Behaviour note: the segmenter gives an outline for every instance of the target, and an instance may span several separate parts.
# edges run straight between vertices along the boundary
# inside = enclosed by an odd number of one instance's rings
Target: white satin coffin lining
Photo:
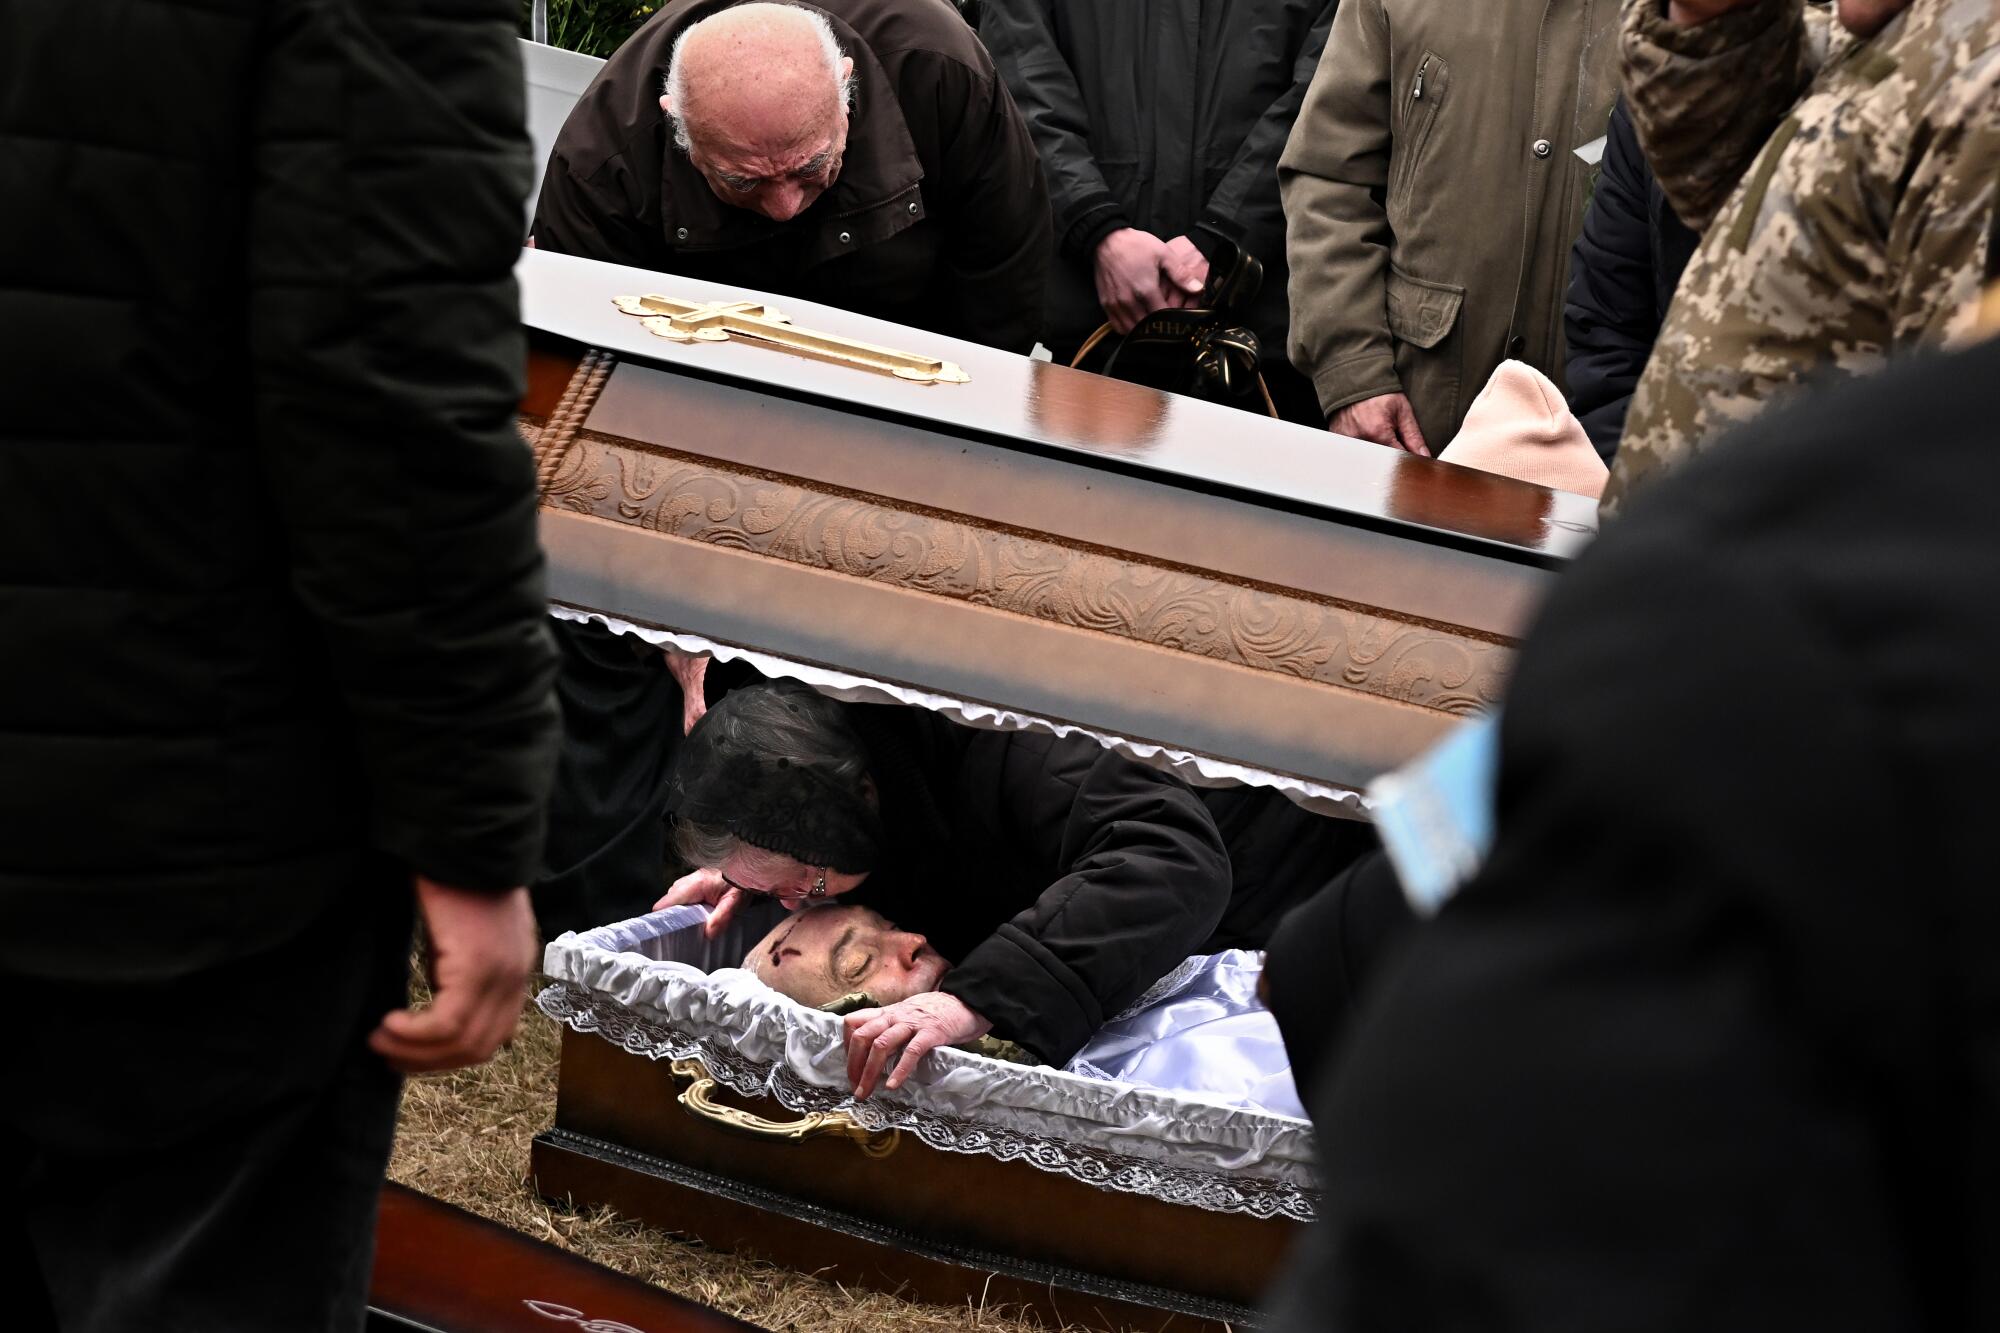
[[[1371,806],[1361,791],[1259,770],[1209,756],[1125,738],[1071,724],[807,664],[706,639],[698,635],[643,626],[598,612],[552,601],[549,614],[558,619],[600,623],[617,633],[634,635],[656,646],[672,645],[690,653],[707,653],[722,661],[743,660],[766,677],[795,679],[844,702],[910,704],[981,729],[1000,731],[1040,730],[1062,736],[1080,733],[1131,759],[1170,772],[1196,787],[1256,786],[1277,789],[1298,805],[1321,815],[1367,820]]]
[[[870,1130],[904,1129],[936,1149],[1017,1160],[1103,1188],[1219,1211],[1310,1220],[1316,1211],[1315,1142],[1309,1123],[1041,1067],[1020,1066],[952,1049],[934,1051],[901,1089],[857,1102],[849,1095],[838,1017],[798,1005],[735,967],[708,972],[638,952],[687,923],[686,909],[671,909],[580,934],[567,933],[546,945],[543,968],[556,983],[537,996],[542,1012],[580,1033],[594,1033],[632,1053],[654,1059],[698,1058],[719,1080],[745,1096],[768,1096],[795,1112],[842,1110]]]

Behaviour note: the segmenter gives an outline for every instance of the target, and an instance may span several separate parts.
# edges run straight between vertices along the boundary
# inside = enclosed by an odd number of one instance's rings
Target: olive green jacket
[[[1408,395],[1433,453],[1454,436],[1468,404],[1503,358],[1520,358],[1561,383],[1563,365],[1561,321],[1570,247],[1581,223],[1594,170],[1576,155],[1605,134],[1616,89],[1619,0],[1345,0],[1279,165],[1290,268],[1291,358],[1314,382],[1327,414],[1358,400],[1400,391]]]

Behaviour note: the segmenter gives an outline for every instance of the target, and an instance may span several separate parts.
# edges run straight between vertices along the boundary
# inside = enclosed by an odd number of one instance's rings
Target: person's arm
[[[595,165],[585,174],[572,166],[560,137],[551,153],[530,230],[531,243],[538,249],[631,266],[659,268],[665,263],[664,241],[650,211],[657,203],[645,199],[643,186],[618,159]]]
[[[1888,232],[1887,271],[1895,276],[1890,296],[1890,345],[1897,350],[1963,336],[1971,331],[1984,281],[2000,264],[1989,222],[1996,214],[1996,162],[2000,162],[2000,53],[1990,49],[1954,77],[1926,106],[1916,141],[1926,146],[1922,155],[1880,186],[1882,197],[1892,201],[1894,216]],[[1890,190],[1906,176],[1907,181],[1897,199]]]
[[[1192,952],[1212,933],[1228,902],[1231,885],[1229,860],[1214,822],[1191,789],[1178,779],[1118,755],[1083,737],[981,736],[975,747],[1006,747],[998,781],[991,789],[999,834],[1054,871],[1052,883],[948,973],[941,988],[988,1021],[997,1034],[1019,1042],[1058,1067],[1072,1057],[1095,1029]]]
[[[1337,6],[1329,0],[1310,27],[1293,65],[1291,86],[1273,101],[1247,134],[1221,180],[1206,201],[1191,238],[1211,260],[1213,254],[1203,231],[1233,243],[1240,242],[1244,233],[1243,219],[1246,213],[1276,198],[1272,188],[1277,177],[1279,161],[1328,41]]]
[[[1598,454],[1608,460],[1614,455],[1633,393],[1659,331],[1661,317],[1656,305],[1650,214],[1649,172],[1623,102],[1614,109],[1600,172],[1572,253],[1565,307],[1566,374],[1570,409],[1580,420]]]
[[[1350,0],[1339,6],[1325,48],[1279,162],[1278,173],[1287,229],[1287,255],[1290,273],[1290,360],[1313,380],[1322,409],[1350,433],[1407,449],[1398,422],[1416,426],[1394,365],[1394,345],[1388,325],[1386,283],[1392,237],[1384,203],[1391,155],[1390,36],[1380,0]]]
[[[1621,30],[1624,88],[1637,136],[1668,200],[1688,226],[1704,232],[1774,131],[1809,84],[1818,65],[1804,0],[1710,0],[1705,7],[1671,17],[1657,0],[1627,0]]]
[[[982,6],[979,31],[1029,131],[1047,183],[1055,236],[1064,253],[1082,262],[1093,262],[1099,243],[1113,231],[1130,226],[1122,204],[1111,192],[1091,150],[1089,114],[1074,74],[1060,50],[1054,32],[1054,0],[992,0]]]
[[[1049,198],[1033,142],[1000,77],[990,65],[980,69],[946,56],[912,56],[906,58],[902,78],[928,90],[924,99],[936,102],[945,178],[925,185],[925,204],[944,225],[943,262],[948,265],[956,335],[1014,352],[1028,353],[1039,336],[1051,240]]]
[[[525,363],[513,269],[528,168],[520,62],[510,7],[493,0],[485,5],[344,6],[349,47],[328,57],[313,26],[275,35],[271,69],[308,61],[340,99],[339,119],[321,127],[317,97],[292,105],[275,89],[253,123],[262,138],[248,218],[250,386],[258,468],[284,527],[290,582],[339,694],[367,786],[372,844],[425,881],[458,892],[449,909],[427,891],[426,918],[507,922],[494,937],[511,939],[526,916],[524,885],[539,859],[558,731],[532,460],[514,428]],[[470,1025],[454,1037],[426,1030],[430,1056],[466,1054],[491,1034],[492,987],[478,977],[493,948],[439,941],[455,958],[452,983],[485,991],[486,1004],[445,1014]],[[518,1013],[518,984],[505,1003]]]
[[[1282,916],[1267,945],[1260,995],[1277,1023],[1302,1098],[1334,1061],[1338,1044],[1360,1010],[1363,989],[1419,924],[1385,851],[1376,848],[1364,853],[1312,896]]]

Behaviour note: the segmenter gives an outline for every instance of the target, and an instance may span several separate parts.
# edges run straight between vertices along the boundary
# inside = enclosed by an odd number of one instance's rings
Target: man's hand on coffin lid
[[[707,711],[705,696],[705,676],[709,659],[707,655],[691,654],[670,645],[662,650],[669,671],[680,687],[683,695],[683,735],[690,733]]]
[[[1408,398],[1399,392],[1361,400],[1336,410],[1329,419],[1328,431],[1394,448],[1425,458],[1432,457]]]
[[[933,991],[920,994],[885,1008],[859,1011],[843,1019],[846,1037],[848,1075],[856,1099],[871,1096],[887,1068],[886,1088],[898,1089],[926,1054],[937,1047],[954,1045],[980,1037],[988,1032],[992,1024],[949,993]]]
[[[481,1064],[513,1035],[522,1006],[523,989],[536,959],[536,928],[527,888],[519,887],[497,894],[455,889],[417,875],[414,884],[429,943],[428,969],[433,990],[433,1001],[422,1010],[401,1009],[388,1013],[369,1039],[369,1046],[400,1072],[413,1075]]]
[[[697,869],[673,882],[665,895],[655,902],[653,910],[658,911],[669,907],[692,904],[708,905],[713,909],[703,928],[704,936],[712,939],[721,933],[745,897],[740,890],[728,885],[719,869]]]

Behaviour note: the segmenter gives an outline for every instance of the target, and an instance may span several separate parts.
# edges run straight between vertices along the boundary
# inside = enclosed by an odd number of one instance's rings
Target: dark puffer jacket
[[[109,41],[92,5],[26,0],[0,18],[0,258],[0,751],[0,968],[167,975],[233,958],[286,937],[370,865],[402,866],[477,891],[523,883],[537,858],[555,726],[531,461],[512,425],[523,361],[513,280],[528,165],[512,6],[503,0],[278,0],[126,5]],[[48,934],[95,924],[95,952],[48,950]]]
[[[1266,279],[1250,314],[1267,360],[1285,361],[1287,322],[1285,228],[1275,169],[1333,23],[1335,0],[1240,0],[1226,5],[1180,0],[983,0],[977,15],[980,31],[1030,127],[1050,186],[1058,255],[1050,274],[1047,337],[1053,346],[1074,345],[1104,321],[1093,280],[1095,247],[1116,226],[1134,226],[1168,239],[1182,234],[1204,246],[1204,233],[1236,242],[1263,262]]]
[[[1634,390],[1647,362],[1682,273],[1701,238],[1681,221],[1657,182],[1639,146],[1627,107],[1621,99],[1613,111],[1600,171],[1580,233],[1573,248],[1565,303],[1566,385],[1571,410],[1579,418],[1598,453],[1608,461],[1614,456]]]

